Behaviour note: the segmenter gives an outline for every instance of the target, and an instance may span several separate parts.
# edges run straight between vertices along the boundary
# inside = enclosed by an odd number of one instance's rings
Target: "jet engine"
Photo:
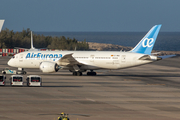
[[[57,63],[46,61],[42,62],[40,64],[40,70],[45,73],[57,72],[59,69],[59,65],[58,67]]]

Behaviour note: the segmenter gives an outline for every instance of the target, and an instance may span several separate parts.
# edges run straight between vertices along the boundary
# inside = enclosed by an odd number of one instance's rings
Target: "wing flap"
[[[67,54],[62,57],[57,63],[57,64],[61,66],[61,65],[64,66],[70,65],[74,65],[77,64],[75,65],[80,64],[72,55],[73,53],[69,54]]]

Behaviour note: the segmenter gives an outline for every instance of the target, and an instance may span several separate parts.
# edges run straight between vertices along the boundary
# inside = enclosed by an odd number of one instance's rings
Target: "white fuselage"
[[[72,55],[79,63],[83,63],[82,64],[80,67],[81,70],[86,70],[105,69],[118,69],[136,66],[149,63],[154,61],[158,57],[152,56],[152,60],[140,60],[138,59],[145,55],[146,54],[135,53],[129,52],[109,51],[27,51],[15,55],[14,57],[9,60],[8,65],[13,66],[11,67],[26,68],[39,68],[41,62],[48,61],[58,63],[58,62],[64,55],[68,54],[72,54]],[[57,65],[62,66],[64,66],[60,63]]]
[[[73,75],[81,76],[83,71],[84,73],[86,70],[90,70],[90,72],[87,72],[87,75],[96,75],[96,73],[92,71],[94,70],[101,69],[121,69],[145,64],[162,59],[156,56],[152,56],[151,53],[153,47],[160,29],[162,25],[154,25],[149,31],[141,40],[132,50],[128,52],[112,51],[39,51],[33,47],[32,43],[31,45],[31,49],[29,51],[20,53],[15,55],[15,56],[8,61],[8,65],[13,66],[11,67],[26,68],[38,68],[43,72],[45,73],[56,72],[60,69],[67,69],[72,72],[73,72]],[[33,38],[31,33],[31,44],[32,42],[32,38]],[[23,73],[27,73],[25,72],[23,71]]]

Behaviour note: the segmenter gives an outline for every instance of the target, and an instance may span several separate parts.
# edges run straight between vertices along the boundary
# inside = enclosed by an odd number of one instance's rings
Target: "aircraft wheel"
[[[90,74],[90,72],[87,72],[88,77]]]
[[[98,75],[95,73],[97,72],[87,72],[87,75],[92,76]]]
[[[97,75],[96,72],[92,72],[92,73],[95,77]]]
[[[80,72],[77,72],[77,76],[80,76]]]
[[[77,74],[77,72],[73,72],[73,75],[76,76]]]
[[[77,72],[77,76],[82,76],[82,72]]]
[[[82,76],[82,72],[73,72],[73,75],[76,76]]]
[[[28,72],[24,71],[23,70],[23,74],[26,74]]]

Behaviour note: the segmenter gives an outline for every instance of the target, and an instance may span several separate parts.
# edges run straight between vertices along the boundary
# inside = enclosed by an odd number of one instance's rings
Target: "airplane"
[[[5,20],[0,20],[0,33],[1,31],[1,30],[3,26]]]
[[[96,71],[95,73],[94,70],[105,69],[113,70],[133,67],[150,63],[160,60],[167,57],[155,56],[151,52],[155,43],[156,39],[161,27],[161,25],[154,25],[149,31],[141,40],[132,50],[127,52],[117,51],[43,51],[33,50],[34,48],[32,44],[31,45],[32,49],[29,51],[22,52],[17,54],[10,59],[7,64],[13,67],[17,67],[18,69],[31,68],[38,68],[44,73],[51,73],[56,72],[61,69],[66,69],[73,73],[74,76],[81,76],[82,72],[86,72],[88,69],[91,72],[87,72],[87,76],[88,75],[96,75]],[[172,56],[167,56],[170,57]]]

